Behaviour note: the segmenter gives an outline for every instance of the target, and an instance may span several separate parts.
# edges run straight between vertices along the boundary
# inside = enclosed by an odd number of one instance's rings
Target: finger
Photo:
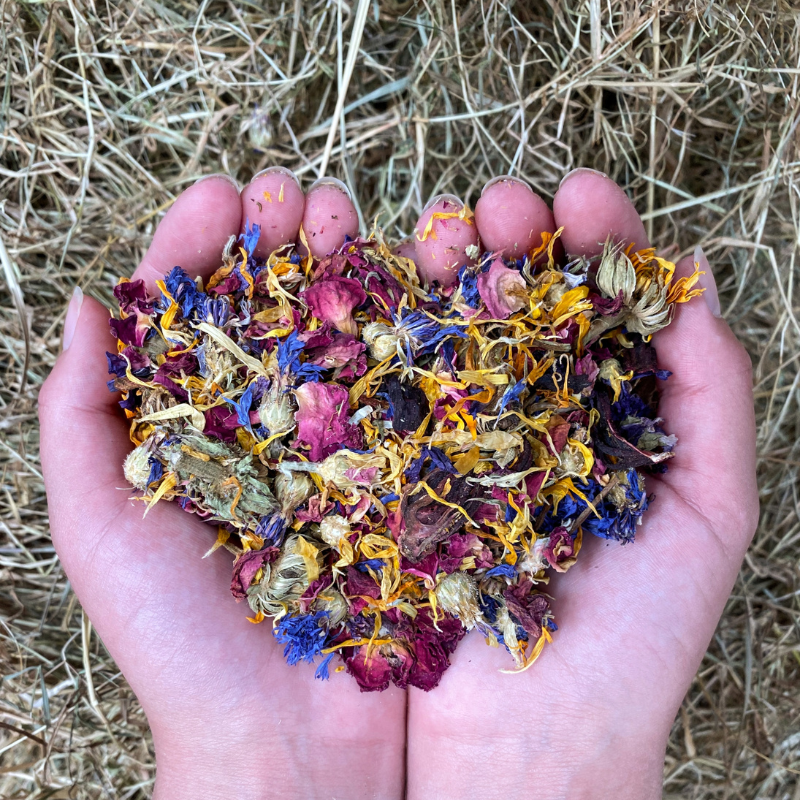
[[[487,183],[475,208],[475,221],[482,246],[486,251],[495,252],[507,258],[520,259],[541,243],[541,234],[545,231],[552,233],[556,230],[554,216],[542,198],[535,194],[527,183],[508,176],[500,176]]]
[[[243,233],[245,222],[260,225],[260,236],[254,252],[257,257],[265,258],[281,246],[296,242],[303,217],[305,198],[297,178],[291,171],[282,167],[272,167],[257,175],[253,179],[243,190],[241,194],[242,215],[240,232]]]
[[[314,258],[321,258],[342,245],[347,237],[354,238],[358,235],[359,228],[358,217],[347,187],[342,182],[332,178],[323,178],[311,186],[306,197],[302,225],[308,244],[309,250]]]
[[[477,247],[479,242],[478,232],[474,220],[464,219],[456,217],[434,217],[434,215],[456,214],[464,208],[463,201],[452,195],[440,195],[433,198],[426,207],[415,226],[415,247],[417,268],[423,281],[429,285],[435,280],[443,286],[451,286],[457,279],[458,271],[462,266],[475,263],[477,252],[473,255],[467,255],[467,247]],[[429,232],[426,228],[433,217],[433,221]]]
[[[405,239],[392,248],[392,253],[401,257],[409,259],[412,261],[416,261],[416,251],[414,243],[412,239]]]
[[[209,275],[221,265],[221,254],[230,236],[239,234],[242,212],[238,187],[232,179],[223,175],[213,175],[202,179],[181,193],[158,226],[146,255],[134,273],[133,279],[144,279],[151,293],[156,291],[155,282],[176,266],[181,266],[191,277]]]
[[[642,221],[627,195],[616,183],[601,173],[585,169],[578,169],[566,175],[554,197],[553,210],[556,226],[564,228],[560,238],[568,255],[592,256],[600,253],[609,235],[617,242],[634,243],[634,251],[650,246]]]
[[[706,273],[701,279],[707,288],[704,295],[679,305],[672,323],[654,336],[659,366],[673,373],[661,386],[659,413],[663,418],[665,430],[678,436],[678,443],[663,482],[699,505],[708,519],[726,528],[726,534],[746,544],[754,530],[758,499],[755,479],[756,441],[751,360],[724,320],[715,315],[719,308],[713,273],[701,249],[695,254],[700,268]],[[676,278],[693,273],[695,259],[686,258],[676,266]],[[698,486],[714,487],[712,491],[698,493]]]

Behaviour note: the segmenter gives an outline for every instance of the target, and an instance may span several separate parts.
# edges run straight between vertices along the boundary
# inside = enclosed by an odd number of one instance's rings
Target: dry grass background
[[[701,242],[715,267],[724,313],[753,356],[758,427],[762,522],[714,640],[674,725],[663,775],[666,797],[800,799],[800,522],[798,508],[800,343],[797,290],[800,225],[800,13],[793,2],[699,0],[643,4],[630,0],[527,0],[523,2],[375,2],[174,0],[0,0],[0,242],[0,370],[0,798],[145,798],[151,791],[155,764],[145,718],[117,668],[83,617],[51,546],[38,455],[36,396],[57,354],[66,302],[75,284],[106,301],[117,276],[132,272],[162,215],[180,191],[202,174],[226,170],[242,181],[269,164],[285,164],[309,183],[330,155],[330,170],[353,186],[365,221],[377,215],[390,236],[407,234],[427,197],[438,191],[456,191],[474,204],[484,181],[496,173],[518,173],[550,199],[565,171],[580,164],[604,170],[625,185],[648,222],[654,242],[677,258]],[[352,33],[364,27],[346,97],[340,92]],[[676,597],[674,613],[691,616]]]

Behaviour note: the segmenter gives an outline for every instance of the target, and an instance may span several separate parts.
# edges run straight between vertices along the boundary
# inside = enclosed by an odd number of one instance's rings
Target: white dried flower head
[[[367,345],[371,356],[378,361],[382,361],[396,354],[399,340],[399,337],[395,331],[384,323],[376,322],[365,325],[362,331],[362,338]]]
[[[483,619],[477,600],[477,589],[474,579],[465,572],[457,571],[446,576],[438,583],[435,592],[438,603],[443,610],[459,618],[468,630],[472,628]]]
[[[605,245],[596,277],[596,283],[602,294],[611,299],[615,299],[621,292],[623,305],[619,318],[615,317],[605,321],[607,328],[612,320],[616,325],[623,321],[630,332],[646,335],[653,334],[667,325],[671,320],[675,307],[667,301],[669,292],[660,271],[649,280],[640,280],[630,258],[609,240]]]
[[[261,422],[269,432],[271,436],[280,433],[287,433],[295,427],[295,413],[296,407],[291,392],[286,389],[280,379],[274,379],[265,393],[259,407],[259,417]]]
[[[150,458],[151,443],[147,441],[137,446],[132,452],[131,450],[124,463],[124,472],[126,480],[136,488],[143,491],[146,490],[149,482],[149,476],[151,471]]]
[[[322,540],[339,551],[342,539],[346,538],[351,533],[351,527],[349,521],[345,518],[339,515],[333,515],[324,516],[320,524],[319,533]]]
[[[304,557],[298,550],[298,535],[288,537],[277,561],[272,564],[264,564],[264,575],[260,583],[250,588],[248,592],[248,603],[254,612],[260,611],[269,616],[274,616],[285,611],[287,605],[298,599],[309,586],[308,574]]]
[[[283,515],[287,518],[293,514],[294,510],[309,498],[314,491],[315,487],[312,480],[307,474],[296,472],[278,472],[275,478],[274,485],[275,494],[280,504]]]
[[[668,303],[668,289],[662,282],[654,280],[650,283],[637,301],[629,310],[626,325],[629,331],[646,335],[651,335],[666,326],[671,320],[674,310],[674,305]]]

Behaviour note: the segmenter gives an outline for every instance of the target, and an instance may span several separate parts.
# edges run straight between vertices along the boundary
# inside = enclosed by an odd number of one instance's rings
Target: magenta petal
[[[358,281],[352,278],[336,277],[329,277],[311,286],[301,293],[301,297],[308,305],[314,316],[333,325],[337,329],[346,333],[356,333],[357,329],[352,318],[352,311],[366,300],[366,294]]]
[[[112,334],[126,345],[132,345],[138,347],[143,346],[146,337],[150,329],[148,325],[140,323],[137,315],[132,315],[122,320],[110,319],[109,324]]]
[[[500,258],[493,261],[488,271],[478,276],[477,283],[479,294],[492,317],[496,319],[506,319],[512,313],[521,309],[525,304],[525,299],[516,293],[526,290],[525,280],[519,272],[505,266]]]
[[[319,461],[334,452],[344,447],[363,449],[363,433],[361,427],[349,424],[349,394],[347,388],[336,384],[315,382],[302,385],[294,390],[299,409],[295,415],[298,429],[297,442],[310,445],[310,457],[312,461]]]

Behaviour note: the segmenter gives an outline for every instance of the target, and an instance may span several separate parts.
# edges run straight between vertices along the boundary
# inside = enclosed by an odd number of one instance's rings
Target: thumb
[[[758,511],[758,496],[755,477],[756,463],[756,435],[752,383],[752,366],[748,354],[720,314],[720,306],[712,269],[699,246],[693,258],[683,259],[676,267],[676,278],[691,274],[695,262],[704,273],[699,282],[705,290],[701,297],[679,306],[672,324],[654,336],[660,368],[671,371],[671,377],[663,384],[659,412],[665,421],[665,429],[677,435],[679,441],[675,457],[662,480],[688,502],[701,506],[703,515],[719,530],[726,529],[726,537],[740,560],[755,529]]]
[[[122,463],[130,447],[125,423],[116,404],[117,397],[108,391],[104,367],[106,350],[114,345],[108,326],[109,312],[96,301],[83,295],[77,287],[69,305],[64,330],[64,348],[39,394],[42,466],[47,490],[54,543],[68,572],[73,562],[91,549],[84,539],[92,535],[85,514],[89,508],[98,525],[114,516],[128,500],[116,487],[124,486]]]

